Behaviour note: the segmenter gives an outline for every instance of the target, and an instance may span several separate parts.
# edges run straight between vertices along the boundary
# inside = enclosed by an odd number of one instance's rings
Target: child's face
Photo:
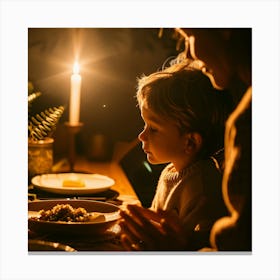
[[[139,134],[138,138],[142,143],[142,148],[147,155],[148,161],[152,164],[159,164],[168,163],[172,162],[178,171],[183,168],[187,165],[189,161],[188,156],[185,152],[185,145],[186,139],[185,135],[180,134],[179,130],[174,121],[163,118],[152,111],[144,105],[141,108],[141,116],[144,121],[145,125],[143,131]]]

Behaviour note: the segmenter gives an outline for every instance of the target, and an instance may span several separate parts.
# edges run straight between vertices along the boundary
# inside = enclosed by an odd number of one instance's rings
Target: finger
[[[126,213],[121,213],[124,218],[127,214],[128,216],[128,220],[125,220],[126,224],[130,229],[138,238],[144,242],[141,246],[143,249],[148,250],[152,250],[156,248],[157,244],[161,244],[164,237],[164,233],[159,223],[156,225],[146,218],[141,215],[141,211],[138,213],[131,211],[130,210],[129,215]],[[135,220],[139,221],[142,224],[138,224],[137,229],[135,227]],[[134,225],[134,229],[130,228],[133,224]],[[137,230],[137,232],[134,231]],[[137,214],[137,219],[136,217]]]
[[[131,247],[130,244],[131,244],[126,235],[125,234],[121,234],[120,239],[121,243],[125,250],[130,251],[131,251]]]
[[[125,232],[135,240],[139,240],[140,239],[139,232],[141,229],[141,228],[128,214],[124,213],[122,214],[122,218],[123,218],[121,222],[119,222],[120,227],[121,227],[123,232]]]
[[[168,211],[159,210],[159,214],[162,218],[160,219],[160,223],[165,231],[169,231],[167,232],[173,231],[177,233],[181,232],[182,228],[182,224],[181,221],[176,213],[172,211]]]
[[[152,210],[146,208],[140,207],[136,205],[129,205],[127,208],[128,210],[138,216],[143,216],[147,219],[153,220],[154,221],[160,223],[161,218],[163,218],[163,216],[162,216],[156,212]]]
[[[154,211],[141,207],[137,207],[139,206],[133,207],[136,205],[130,205],[132,206],[128,208],[130,214],[135,218],[144,226],[148,226],[151,230],[156,228],[157,230],[161,227],[160,225],[160,221],[162,218],[162,216],[160,216]],[[152,221],[152,225],[151,223]]]
[[[141,222],[142,228],[145,228],[145,232],[147,232],[151,238],[154,241],[161,237],[164,232],[160,223],[159,224],[160,219],[156,214],[156,213],[148,209],[143,208],[139,207],[131,207],[129,210],[131,215],[139,221]],[[156,220],[149,218],[151,217],[156,217]]]
[[[137,248],[136,243],[131,242],[131,241],[127,235],[126,234],[122,234],[121,237],[121,242],[125,250],[129,251],[133,251],[137,250]]]
[[[129,230],[127,231],[125,223],[124,225],[122,225],[124,229],[123,232],[120,237],[121,239],[122,244],[125,248],[127,250],[144,250],[147,248],[147,244],[142,240],[137,239],[137,238],[129,232]]]
[[[131,244],[132,243],[137,243],[140,238],[140,237],[135,234],[133,229],[132,231],[131,228],[126,221],[123,221],[119,223],[120,226],[122,230],[122,234],[125,234],[129,240]]]
[[[141,219],[141,215],[143,218],[143,216],[151,221],[158,223],[161,226],[157,226],[157,229],[164,233],[165,233],[167,229],[169,233],[172,230],[176,232],[180,232],[181,230],[181,222],[176,212],[174,211],[168,211],[159,209],[158,212],[152,211],[152,210],[139,207],[135,206],[137,207],[131,206],[133,207],[129,207],[129,211],[134,215],[138,217],[138,219]],[[155,225],[154,222],[153,225]]]
[[[152,210],[140,207],[133,205],[132,205],[128,208],[130,212],[131,212],[138,217],[143,216],[148,219],[152,220],[154,222],[161,224],[168,224],[176,230],[177,230],[178,224],[182,224],[177,213],[175,210],[171,211],[162,210],[160,209],[156,212]]]
[[[151,237],[147,234],[145,233],[149,231],[145,228],[144,228],[142,224],[140,226],[135,220],[133,216],[133,218],[128,214],[125,212],[124,212],[120,214],[122,216],[124,220],[123,225],[123,229],[126,230],[133,239],[134,241],[141,240],[145,241],[145,243],[151,243],[152,241]]]

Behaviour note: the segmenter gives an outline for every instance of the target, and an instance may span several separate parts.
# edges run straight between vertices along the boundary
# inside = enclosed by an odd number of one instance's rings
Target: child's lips
[[[147,145],[142,145],[142,150],[143,150],[145,154],[151,154],[151,153],[147,147]]]

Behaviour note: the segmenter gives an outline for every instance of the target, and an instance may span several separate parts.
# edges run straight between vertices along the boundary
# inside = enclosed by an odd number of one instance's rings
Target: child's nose
[[[138,136],[138,138],[140,141],[144,141],[146,137],[145,136],[145,129],[143,130],[142,131]]]

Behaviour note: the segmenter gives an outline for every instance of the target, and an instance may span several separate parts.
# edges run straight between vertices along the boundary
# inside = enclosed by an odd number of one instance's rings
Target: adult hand
[[[186,243],[186,237],[179,219],[175,212],[169,212],[161,210],[157,212],[135,205],[128,205],[126,211],[122,211],[121,214],[122,219],[119,224],[120,224],[122,230],[121,237],[121,241],[124,248],[130,251],[147,250],[151,251],[168,250],[184,250]]]

